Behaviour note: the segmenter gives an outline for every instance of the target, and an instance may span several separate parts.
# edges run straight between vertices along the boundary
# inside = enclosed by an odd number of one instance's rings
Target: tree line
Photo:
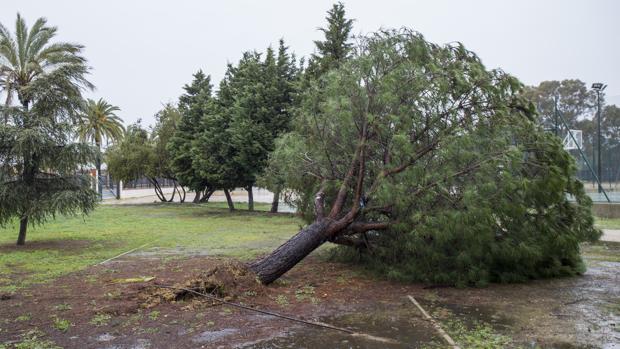
[[[253,210],[252,188],[266,166],[269,153],[273,151],[276,138],[289,130],[294,97],[298,87],[301,68],[296,63],[295,57],[285,45],[284,41],[280,40],[277,52],[270,47],[263,53],[245,52],[237,64],[229,64],[224,79],[220,82],[218,91],[214,93],[211,78],[202,71],[195,72],[192,81],[183,88],[185,92],[179,99],[178,106],[169,104],[156,115],[156,123],[150,135],[140,124],[131,125],[128,136],[108,150],[107,157],[110,172],[115,178],[127,181],[146,176],[154,185],[160,199],[167,201],[158,185],[157,178],[175,179],[180,188],[187,188],[195,192],[194,202],[206,202],[215,190],[224,190],[231,211],[234,207],[229,191],[238,188],[247,189],[249,209]],[[136,137],[136,132],[143,136]]]
[[[274,151],[278,137],[290,131],[294,110],[299,108],[297,97],[308,85],[347,58],[351,50],[351,38],[352,20],[345,18],[344,6],[338,3],[327,14],[328,27],[321,29],[325,38],[315,42],[317,52],[310,58],[306,68],[302,59],[299,63],[282,38],[276,50],[269,46],[264,52],[246,51],[236,64],[228,64],[225,75],[215,92],[210,77],[200,70],[193,75],[193,80],[184,86],[184,94],[180,96],[177,105],[167,104],[156,116],[156,124],[150,132],[138,123],[128,127],[128,136],[108,149],[106,156],[109,171],[115,179],[128,181],[146,177],[153,185],[160,201],[172,201],[178,191],[181,203],[185,201],[185,188],[195,192],[193,203],[206,202],[216,190],[223,190],[230,210],[235,210],[230,191],[236,188],[244,188],[248,194],[248,209],[254,210],[252,189],[257,183],[275,193],[271,211],[277,212],[280,195],[285,189],[283,184],[267,167],[270,154]],[[166,197],[158,182],[160,178],[170,179],[178,183],[171,197]]]

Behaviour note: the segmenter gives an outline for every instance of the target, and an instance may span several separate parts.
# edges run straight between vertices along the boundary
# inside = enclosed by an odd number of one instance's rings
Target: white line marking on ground
[[[113,257],[105,260],[101,262],[96,264],[97,265],[102,265],[117,258],[121,257],[125,255],[133,252],[140,249],[145,247],[148,245],[153,243],[154,242],[150,242],[135,248],[123,253]]]
[[[454,341],[442,328],[438,322],[433,319],[411,295],[406,296],[409,298],[412,303],[416,305],[416,306],[422,313],[426,319],[430,321],[440,335],[445,339],[448,344],[452,346],[453,349],[460,349],[460,348]]]

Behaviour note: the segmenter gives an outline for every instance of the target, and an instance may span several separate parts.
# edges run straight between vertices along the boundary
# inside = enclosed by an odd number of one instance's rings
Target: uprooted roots
[[[234,300],[237,296],[251,292],[255,294],[262,291],[262,287],[255,273],[248,269],[248,267],[242,263],[233,261],[228,261],[214,266],[203,272],[193,276],[183,283],[178,283],[169,288],[160,287],[156,285],[148,288],[138,296],[144,307],[152,307],[162,303],[167,303],[188,300],[197,296],[195,293],[189,292],[187,290],[211,295],[227,301]],[[200,300],[209,301],[204,298]]]

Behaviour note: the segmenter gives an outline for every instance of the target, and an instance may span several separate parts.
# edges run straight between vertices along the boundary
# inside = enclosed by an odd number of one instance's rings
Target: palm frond
[[[19,13],[15,25],[14,38],[5,26],[0,26],[0,79],[8,92],[12,94],[17,93],[21,103],[29,104],[37,96],[61,96],[60,91],[65,91],[71,100],[79,98],[83,89],[92,89],[93,85],[85,78],[90,69],[86,64],[86,59],[80,55],[83,49],[82,45],[63,42],[50,43],[57,31],[56,27],[48,26],[46,18],[38,18],[30,30]],[[43,88],[52,88],[58,90],[58,93],[44,93]]]
[[[26,45],[26,54],[30,57],[34,57],[37,53],[40,48],[54,36],[57,30],[56,27],[46,27],[47,20],[44,18],[39,18],[31,28],[28,34]]]
[[[28,30],[27,26],[25,22],[19,13],[17,15],[15,35],[16,37],[17,49],[19,61],[19,66],[22,70],[25,65],[27,56],[26,53],[26,41]]]
[[[106,101],[102,99],[95,101],[88,98],[86,105],[86,112],[80,117],[80,121],[78,127],[78,136],[84,141],[92,141],[99,145],[101,145],[104,138],[111,139],[116,141],[122,138],[125,131],[121,118],[114,113],[121,110],[118,107],[110,104]]]

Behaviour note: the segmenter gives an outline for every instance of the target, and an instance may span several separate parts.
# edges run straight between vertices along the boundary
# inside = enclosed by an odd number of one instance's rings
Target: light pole
[[[597,96],[597,154],[597,175],[599,180],[598,191],[600,193],[602,192],[601,181],[602,181],[601,166],[601,110],[600,93],[606,89],[607,85],[600,83],[592,83],[592,89],[596,90]]]

